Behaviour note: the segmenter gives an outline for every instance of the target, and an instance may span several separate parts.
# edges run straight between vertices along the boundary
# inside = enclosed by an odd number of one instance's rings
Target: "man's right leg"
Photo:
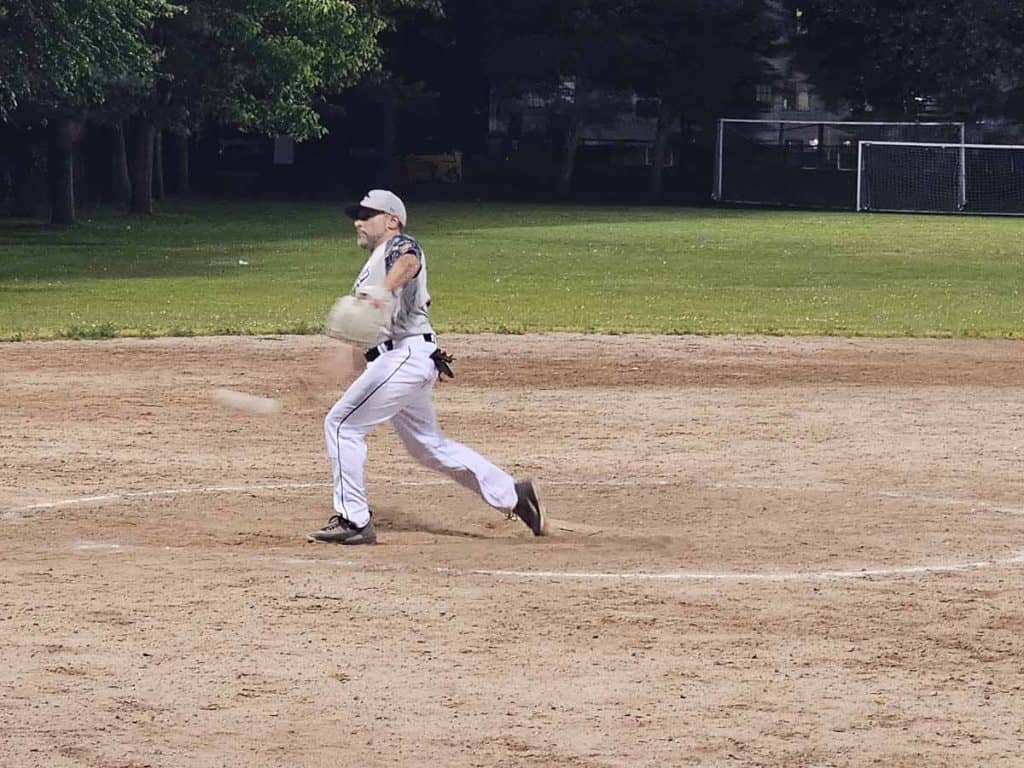
[[[507,473],[470,448],[446,437],[441,431],[428,391],[424,396],[416,399],[393,417],[393,424],[400,439],[411,456],[428,468],[445,473],[461,485],[478,494],[491,506],[503,510],[510,510],[516,503],[514,479]]]
[[[513,477],[469,447],[445,436],[441,431],[432,402],[429,389],[414,398],[392,418],[397,433],[409,453],[423,465],[446,474],[460,484],[479,495],[491,506],[506,513],[518,516],[537,535],[543,535],[545,527],[544,512],[532,481],[526,480],[516,482]]]
[[[356,379],[328,413],[324,421],[325,441],[332,468],[332,498],[335,515],[331,522],[343,528],[361,529],[372,524],[365,485],[366,435],[379,424],[393,417],[408,399],[425,386],[424,375],[406,350],[397,350],[379,358]],[[325,541],[340,540],[320,531],[311,537]],[[342,538],[345,534],[343,529],[336,535]]]

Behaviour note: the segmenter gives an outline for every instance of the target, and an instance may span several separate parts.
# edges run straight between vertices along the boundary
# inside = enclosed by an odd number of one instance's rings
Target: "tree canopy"
[[[620,0],[612,4],[621,55],[617,65],[634,86],[658,96],[672,105],[674,109],[701,118],[715,118],[738,102],[749,102],[750,86],[763,78],[767,69],[767,57],[779,33],[777,19],[764,0]]]
[[[152,211],[152,166],[162,158],[153,148],[163,128],[186,134],[206,121],[230,124],[245,131],[307,139],[323,135],[317,101],[356,83],[364,75],[381,68],[380,36],[401,8],[438,8],[438,0],[15,0],[0,0],[0,123],[48,127],[51,216],[54,222],[69,223],[74,220],[74,146],[85,118],[113,125],[118,137],[120,166],[132,172],[131,209],[143,213]],[[125,162],[123,120],[133,121],[131,163]]]
[[[205,118],[232,123],[246,130],[289,135],[300,140],[323,133],[314,105],[320,95],[337,92],[380,66],[379,34],[391,24],[394,12],[404,7],[438,8],[436,0],[21,0],[0,0],[0,120],[8,121],[19,113],[44,116],[59,111],[82,111],[118,100],[124,111],[145,113],[164,123],[193,124]]]
[[[290,136],[299,140],[317,137],[324,132],[314,107],[317,97],[336,92],[356,82],[364,74],[380,67],[378,36],[391,22],[377,3],[334,0],[184,0],[185,12],[159,22],[153,36],[168,51],[158,68],[158,84],[147,107],[163,120],[188,125],[209,118],[249,131]]]
[[[918,116],[925,104],[937,103],[942,110],[967,116],[995,108],[1004,90],[1022,78],[1020,35],[1024,27],[1024,5],[1014,0],[788,0],[789,7],[799,15],[799,29],[794,41],[798,64],[809,73],[820,92],[833,104],[846,102],[856,114],[871,111],[890,118]]]
[[[0,120],[7,121],[19,112],[44,115],[62,111],[76,111],[103,103],[112,89],[130,84],[144,87],[151,86],[160,51],[149,44],[145,35],[158,19],[172,14],[176,7],[167,0],[0,0]]]
[[[504,85],[514,92],[539,90],[553,102],[552,111],[569,126],[600,120],[608,101],[595,95],[595,89],[634,91],[660,98],[661,107],[651,192],[657,194],[671,126],[682,117],[697,121],[717,117],[734,104],[746,99],[767,69],[767,56],[778,33],[777,15],[765,0],[556,0],[552,2],[533,1],[511,5],[492,1],[488,27],[496,41],[489,58],[489,70],[498,87]],[[563,191],[571,168],[564,168],[560,179]],[[563,85],[569,80],[574,87],[567,92]],[[574,139],[566,139],[571,154]]]

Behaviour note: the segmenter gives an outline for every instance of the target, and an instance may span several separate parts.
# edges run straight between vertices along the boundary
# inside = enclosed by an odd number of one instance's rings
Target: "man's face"
[[[357,243],[360,247],[369,250],[373,249],[396,229],[397,218],[386,213],[364,208],[359,211],[353,222],[356,231]]]

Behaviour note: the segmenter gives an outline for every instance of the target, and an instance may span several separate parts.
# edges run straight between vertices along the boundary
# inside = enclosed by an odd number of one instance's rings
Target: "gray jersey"
[[[419,242],[409,235],[399,234],[380,244],[373,250],[355,282],[354,288],[371,285],[379,286],[384,284],[387,272],[401,255],[410,251],[417,254],[420,262],[420,268],[416,275],[394,293],[395,301],[392,317],[391,337],[395,339],[434,332],[429,320],[430,297],[427,288],[427,268],[425,254]]]

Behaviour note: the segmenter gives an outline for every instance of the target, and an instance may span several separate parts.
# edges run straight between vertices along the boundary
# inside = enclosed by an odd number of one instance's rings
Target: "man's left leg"
[[[331,461],[334,513],[326,527],[309,535],[310,540],[340,543],[374,543],[376,538],[372,528],[372,519],[365,488],[366,436],[379,424],[393,417],[407,401],[428,386],[433,373],[432,362],[427,359],[430,369],[406,348],[387,353],[376,360],[354,381],[325,417],[324,426],[327,452]]]

